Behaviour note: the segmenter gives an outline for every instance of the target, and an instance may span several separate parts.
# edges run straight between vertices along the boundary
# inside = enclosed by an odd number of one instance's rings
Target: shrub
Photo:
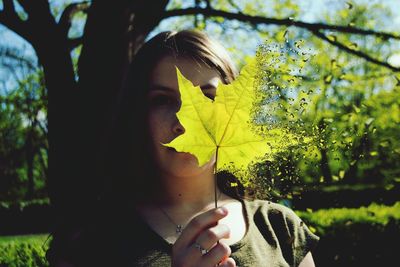
[[[298,211],[296,212],[321,239],[315,251],[313,252],[316,266],[333,267],[347,267],[392,266],[397,258],[396,244],[400,239],[400,202],[396,202],[393,206],[378,205],[374,203],[367,207],[353,208],[336,208],[313,211]],[[37,235],[35,236],[26,236],[0,237],[0,266],[15,267],[36,267],[49,266],[45,259],[45,253],[50,242],[46,240],[48,235]]]
[[[304,210],[307,208],[318,209],[339,208],[343,207],[356,208],[369,205],[374,202],[389,206],[400,200],[400,183],[385,185],[373,185],[361,184],[347,185],[343,184],[339,185],[325,185],[321,184],[315,185],[306,185],[306,188],[303,192],[302,189],[294,189],[302,192],[298,194],[293,194],[293,198],[291,200],[291,207],[297,210]]]
[[[53,212],[48,199],[39,199],[35,200],[22,202],[0,202],[0,235],[17,235],[48,232],[51,231],[51,225]]]
[[[392,266],[392,262],[396,262],[398,251],[396,250],[397,244],[400,239],[400,202],[396,202],[393,206],[386,206],[373,203],[367,207],[353,208],[339,208],[319,210],[314,212],[296,212],[321,239],[319,244],[314,252],[314,257],[316,262],[316,266],[333,267],[339,266],[343,267],[350,266],[361,266],[365,267],[370,266]]]

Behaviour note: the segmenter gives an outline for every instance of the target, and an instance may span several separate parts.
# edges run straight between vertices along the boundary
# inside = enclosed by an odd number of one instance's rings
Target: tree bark
[[[58,184],[57,191],[63,194],[55,196],[61,205],[75,209],[79,206],[84,207],[83,203],[89,204],[98,197],[102,184],[102,161],[105,151],[107,134],[112,118],[113,107],[123,83],[125,73],[128,65],[134,54],[144,42],[146,37],[157,25],[168,1],[133,1],[123,0],[111,4],[105,1],[93,1],[88,14],[88,19],[84,31],[83,46],[79,62],[79,78],[78,89],[73,96],[74,122],[74,143],[75,151],[71,151],[71,164],[73,168],[73,176],[60,178],[64,181]],[[68,191],[74,193],[73,199],[68,195]],[[69,138],[64,135],[64,140]],[[58,181],[58,177],[52,177]]]
[[[53,18],[47,17],[47,21],[39,19],[32,20],[33,28],[40,28],[29,40],[33,46],[39,59],[40,63],[43,67],[46,86],[48,93],[48,129],[49,151],[48,163],[49,178],[48,183],[49,189],[49,196],[54,204],[59,204],[61,198],[64,193],[71,195],[71,192],[65,192],[70,189],[64,185],[75,175],[72,167],[74,164],[74,154],[76,150],[77,139],[75,121],[78,112],[74,109],[74,96],[77,91],[74,72],[66,37],[60,32],[57,24]]]
[[[27,173],[28,183],[26,197],[27,200],[31,200],[33,198],[34,192],[34,177],[33,173],[34,165],[34,150],[33,145],[34,139],[33,141],[34,135],[33,133],[35,125],[32,125],[28,131],[28,133],[26,139],[25,150],[25,154],[27,165]]]
[[[330,168],[328,156],[328,152],[325,146],[324,145],[320,147],[321,158],[320,163],[319,162],[321,172],[325,182],[327,183],[331,183],[333,180],[332,173]],[[318,125],[319,128],[322,134],[324,129],[326,129],[326,125],[324,122],[324,118],[321,118],[318,124]],[[322,142],[324,143],[327,141],[323,140]]]

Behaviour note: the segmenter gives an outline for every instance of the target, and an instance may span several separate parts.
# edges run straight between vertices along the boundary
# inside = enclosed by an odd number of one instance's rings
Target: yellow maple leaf
[[[216,96],[214,101],[204,95],[199,86],[195,86],[181,74],[177,67],[177,75],[182,105],[176,116],[185,129],[185,132],[164,146],[172,147],[179,152],[186,152],[195,155],[200,167],[211,159],[213,155],[217,153],[216,171],[232,167],[237,170],[246,170],[249,164],[260,158],[270,158],[277,152],[291,144],[290,138],[280,129],[270,129],[266,135],[262,135],[254,131],[254,125],[251,114],[252,109],[257,99],[255,81],[256,83],[257,65],[255,57],[242,68],[239,76],[230,84],[218,84]],[[242,182],[247,182],[241,177]]]

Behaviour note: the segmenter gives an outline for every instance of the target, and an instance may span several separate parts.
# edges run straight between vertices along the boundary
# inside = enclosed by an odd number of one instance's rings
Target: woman
[[[48,255],[50,262],[57,266],[229,266],[291,266],[310,267],[314,266],[310,250],[314,247],[318,239],[289,208],[266,201],[247,199],[246,192],[234,176],[227,174],[218,176],[218,188],[214,183],[214,169],[215,157],[202,167],[198,167],[196,158],[188,153],[180,153],[163,145],[186,131],[175,116],[180,107],[180,99],[176,73],[176,67],[195,85],[199,85],[205,95],[211,99],[215,97],[218,83],[230,83],[236,77],[236,70],[225,50],[202,33],[193,31],[162,32],[145,44],[135,57],[127,76],[126,86],[121,95],[115,119],[105,173],[104,192],[95,213],[88,222],[79,227],[54,236],[54,241]],[[215,190],[217,195],[219,208],[214,208]],[[228,186],[232,181],[239,183],[237,187]]]

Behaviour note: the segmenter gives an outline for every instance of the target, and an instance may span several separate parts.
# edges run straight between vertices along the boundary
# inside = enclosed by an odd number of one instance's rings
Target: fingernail
[[[221,207],[219,207],[217,211],[222,215],[226,215],[228,212],[227,208],[223,206]]]

